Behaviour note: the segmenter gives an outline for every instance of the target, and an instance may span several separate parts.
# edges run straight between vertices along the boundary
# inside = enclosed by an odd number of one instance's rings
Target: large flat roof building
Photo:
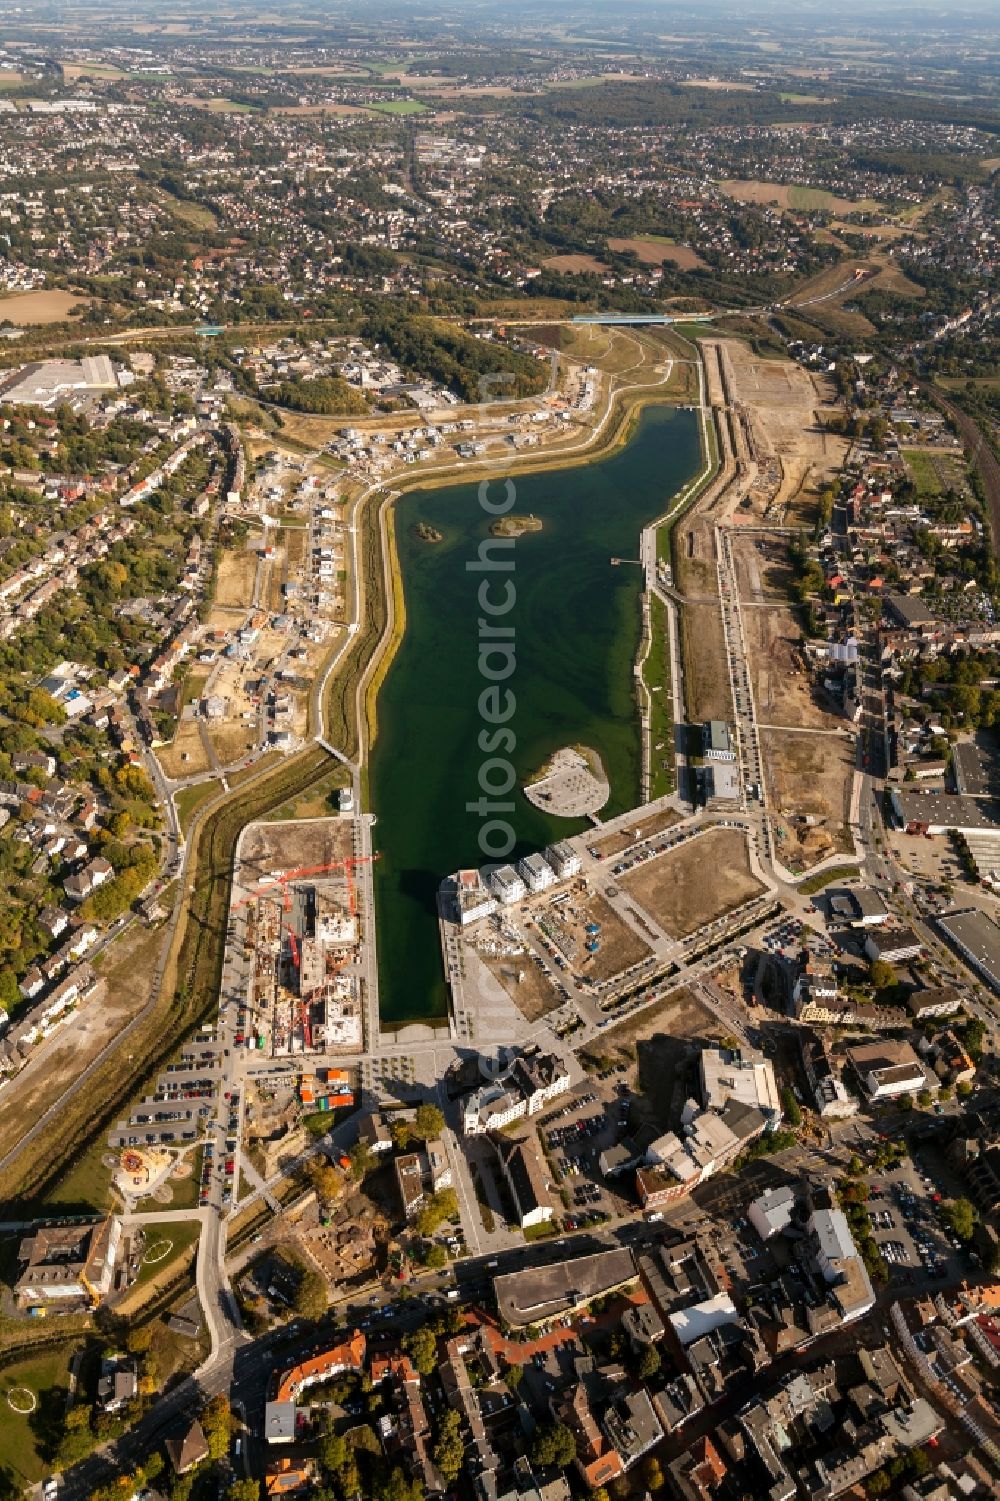
[[[986,980],[992,990],[1000,994],[1000,926],[986,913],[978,909],[948,915],[938,919],[938,925],[971,966]]]
[[[706,1108],[722,1112],[731,1099],[758,1109],[768,1122],[777,1123],[781,1116],[780,1097],[772,1063],[759,1050],[748,1048],[741,1050],[706,1048],[701,1051],[700,1066],[702,1097]]]
[[[0,380],[0,403],[50,408],[74,395],[96,393],[117,388],[117,378],[110,358],[104,355],[86,357],[81,360],[55,360],[29,364]]]
[[[529,1268],[495,1277],[494,1287],[499,1313],[512,1327],[522,1328],[530,1324],[544,1323],[583,1307],[595,1298],[626,1287],[637,1279],[637,1271],[630,1250],[615,1249],[578,1257],[545,1266]]]

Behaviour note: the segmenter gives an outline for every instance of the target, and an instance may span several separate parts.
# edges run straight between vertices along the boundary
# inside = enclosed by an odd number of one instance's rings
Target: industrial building
[[[9,405],[32,406],[49,409],[75,396],[96,394],[117,388],[118,381],[111,359],[105,355],[85,357],[81,360],[55,360],[28,364],[0,380],[0,401]]]
[[[986,913],[976,908],[939,918],[937,925],[972,967],[982,976],[993,991],[1000,994],[1000,926]]]

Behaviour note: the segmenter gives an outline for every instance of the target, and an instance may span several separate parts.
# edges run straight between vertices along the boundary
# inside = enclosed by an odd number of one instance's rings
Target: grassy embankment
[[[655,593],[650,596],[650,637],[649,649],[643,665],[643,679],[648,695],[649,712],[650,770],[649,798],[654,799],[674,791],[676,785],[674,732],[671,685],[671,672],[666,604]]]

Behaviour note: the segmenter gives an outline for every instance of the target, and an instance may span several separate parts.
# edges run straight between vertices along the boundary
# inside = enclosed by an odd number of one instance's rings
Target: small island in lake
[[[541,532],[543,525],[542,521],[532,514],[526,516],[505,516],[493,522],[490,527],[490,533],[495,536],[515,538],[530,532]]]
[[[561,817],[576,818],[595,814],[608,800],[610,788],[600,756],[591,747],[575,746],[558,749],[539,771],[523,787],[525,797],[536,807]]]
[[[425,521],[420,521],[413,527],[413,533],[418,539],[428,543],[439,543],[444,540],[443,533]]]

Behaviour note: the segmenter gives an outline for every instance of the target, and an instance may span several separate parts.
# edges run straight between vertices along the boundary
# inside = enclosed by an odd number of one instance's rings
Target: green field
[[[903,456],[919,497],[940,495],[943,489],[939,473],[933,456],[919,450],[903,450]]]
[[[405,116],[423,113],[428,111],[428,106],[418,100],[410,99],[395,100],[378,102],[369,106],[372,110],[381,113]]]
[[[186,834],[197,808],[221,790],[221,785],[214,777],[206,781],[183,788],[175,795],[175,804],[182,833]]]
[[[48,1475],[50,1467],[39,1455],[39,1449],[58,1439],[68,1387],[69,1365],[75,1347],[68,1344],[57,1351],[9,1366],[0,1371],[0,1478],[13,1480],[9,1495],[20,1494],[20,1487],[36,1484]],[[19,1414],[11,1405],[28,1407],[32,1399],[36,1405],[31,1413]]]
[[[146,1237],[146,1256],[151,1254],[158,1259],[150,1262],[143,1260],[134,1286],[142,1286],[172,1266],[198,1240],[202,1223],[196,1219],[189,1222],[150,1222],[144,1226]]]
[[[105,1165],[102,1158],[111,1155],[107,1140],[101,1135],[84,1151],[58,1183],[45,1197],[43,1201],[47,1208],[59,1208],[65,1212],[106,1211],[111,1205],[111,1169]]]
[[[643,669],[643,678],[650,695],[650,798],[657,798],[668,794],[675,789],[675,751],[667,613],[667,607],[657,594],[652,594],[650,598],[651,643]]]
[[[792,185],[789,190],[789,201],[791,208],[804,211],[825,209],[830,206],[833,195],[826,190],[796,185]]]

